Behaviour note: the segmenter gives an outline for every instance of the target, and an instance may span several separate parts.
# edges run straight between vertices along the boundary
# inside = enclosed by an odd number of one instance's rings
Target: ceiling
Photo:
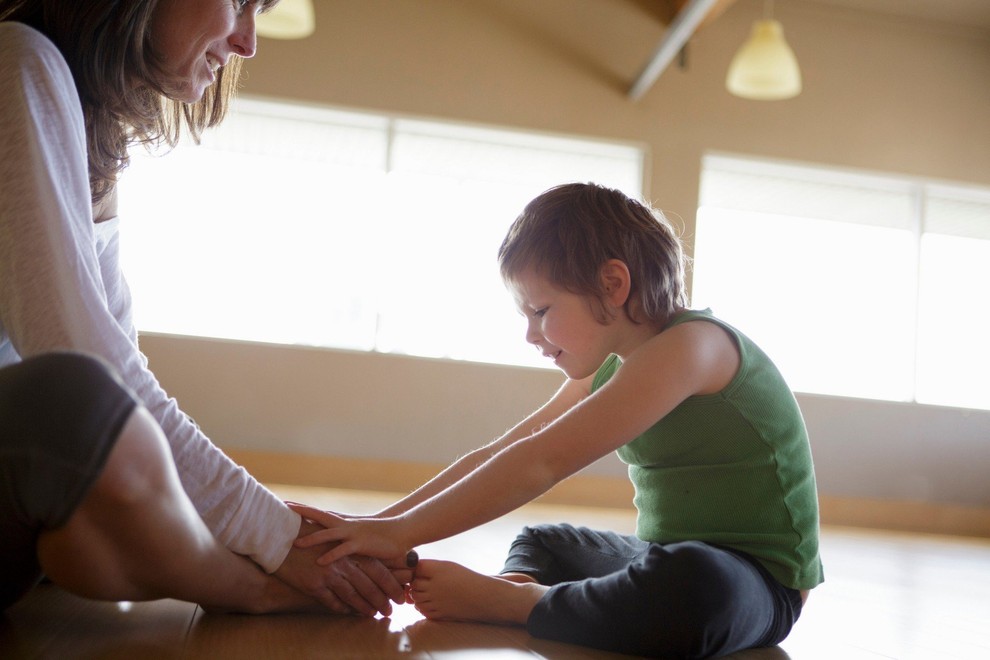
[[[962,27],[990,34],[990,0],[794,0],[805,5],[819,5],[855,11],[861,15],[870,15],[878,20],[892,22],[907,20],[928,22],[934,25]],[[708,2],[697,2],[690,0],[630,0],[642,8],[648,10],[669,26],[651,57],[644,66],[628,92],[630,98],[636,100],[642,96],[662,73],[676,54],[691,37],[694,31],[715,20],[738,0],[712,0]],[[771,0],[765,0],[769,9]]]
[[[842,8],[857,12],[864,12],[872,14],[878,18],[891,20],[906,19],[919,20],[990,31],[990,0],[780,0],[776,6],[781,8],[787,4],[823,5]],[[690,0],[631,0],[645,9],[652,11],[664,22],[668,22]],[[714,20],[737,0],[717,0],[705,20],[709,21]]]
[[[990,0],[803,0],[809,3],[816,3],[842,7],[858,11],[866,11],[896,17],[920,19],[962,26],[990,29]]]

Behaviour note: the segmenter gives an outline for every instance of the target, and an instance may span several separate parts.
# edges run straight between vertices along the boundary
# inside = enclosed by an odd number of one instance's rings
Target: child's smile
[[[520,312],[527,320],[526,341],[536,346],[544,356],[552,360],[569,378],[580,379],[592,374],[611,352],[611,335],[610,324],[603,324],[595,317],[587,296],[576,294],[557,287],[545,278],[529,270],[513,278],[510,287]]]

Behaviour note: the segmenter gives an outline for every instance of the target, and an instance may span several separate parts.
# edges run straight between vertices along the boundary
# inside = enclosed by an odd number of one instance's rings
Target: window
[[[638,197],[642,192],[644,151],[637,146],[408,119],[241,98],[223,126],[205,135],[201,146],[181,146],[163,159],[136,150],[121,185],[123,265],[134,294],[136,321],[141,330],[540,366],[547,366],[524,340],[524,326],[498,276],[496,254],[507,228],[530,199],[551,186],[570,181],[597,181]]]
[[[990,279],[990,190],[909,179],[721,156],[704,158],[697,227],[693,287],[693,306],[707,306],[750,336],[770,354],[794,389],[805,392],[990,409],[990,390],[984,384],[990,367],[990,350],[984,336],[990,321],[990,299],[983,290]]]

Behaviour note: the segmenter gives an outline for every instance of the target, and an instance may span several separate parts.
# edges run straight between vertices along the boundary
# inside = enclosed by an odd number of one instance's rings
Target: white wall
[[[563,380],[556,371],[407,357],[145,334],[141,344],[162,384],[222,447],[313,455],[444,464],[501,434],[548,398]],[[812,441],[820,492],[837,497],[907,500],[975,506],[990,504],[990,412],[807,395],[798,395]],[[622,477],[626,468],[612,455],[587,469],[589,474]]]

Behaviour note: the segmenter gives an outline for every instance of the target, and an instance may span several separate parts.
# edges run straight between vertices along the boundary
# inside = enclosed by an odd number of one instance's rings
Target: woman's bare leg
[[[63,588],[86,597],[108,600],[147,600],[168,597],[199,603],[206,608],[255,612],[305,608],[313,604],[311,600],[268,575],[250,560],[230,552],[211,535],[182,488],[166,440],[155,420],[139,405],[128,419],[93,487],[63,527],[41,533],[37,547],[39,560],[46,575]]]
[[[521,574],[514,574],[509,578],[484,575],[452,562],[436,560],[419,560],[410,592],[418,611],[430,619],[446,619],[500,624],[525,625],[532,610],[549,588],[536,583],[530,578]]]

